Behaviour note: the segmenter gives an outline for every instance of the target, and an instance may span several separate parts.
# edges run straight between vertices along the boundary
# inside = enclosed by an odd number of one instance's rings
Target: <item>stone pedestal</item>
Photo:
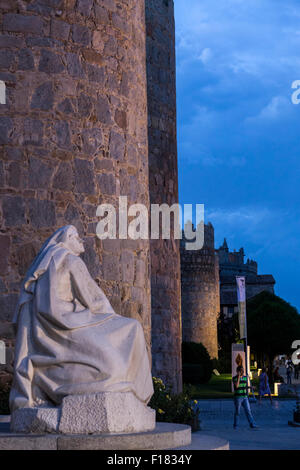
[[[157,450],[182,448],[191,444],[191,427],[185,425],[166,423],[158,423],[153,431],[137,433],[107,434],[95,434],[91,435],[85,434],[68,435],[58,434],[17,434],[6,432],[0,432],[0,450],[99,450]]]
[[[125,393],[115,393],[108,392],[103,393],[84,395],[77,395],[69,396],[64,398],[60,407],[47,407],[25,408],[18,409],[12,414],[10,427],[11,432],[20,433],[49,433],[72,434],[127,433],[145,432],[154,430],[155,426],[155,411],[141,403],[131,392]]]

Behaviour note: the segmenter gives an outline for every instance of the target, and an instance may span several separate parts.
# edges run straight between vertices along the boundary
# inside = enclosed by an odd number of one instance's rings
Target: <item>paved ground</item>
[[[201,417],[201,428],[203,433],[220,437],[229,440],[231,450],[300,450],[300,428],[295,428],[288,425],[288,421],[293,419],[293,411],[295,408],[295,400],[273,400],[273,405],[271,405],[269,399],[263,399],[261,404],[257,403],[251,403],[252,413],[256,422],[259,426],[259,429],[250,429],[243,410],[241,410],[240,424],[237,430],[233,430],[233,412],[234,414],[233,400],[228,399],[218,400],[215,399],[211,400],[199,400],[198,405],[200,409]]]

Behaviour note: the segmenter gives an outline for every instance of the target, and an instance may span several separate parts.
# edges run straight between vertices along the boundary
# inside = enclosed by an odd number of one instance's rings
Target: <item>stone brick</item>
[[[29,175],[29,187],[35,189],[42,189],[46,188],[50,186],[51,179],[53,172],[53,168],[49,167],[46,163],[37,158],[31,157],[29,160],[29,167],[28,171]]]
[[[23,150],[15,147],[6,147],[6,158],[9,160],[15,160],[19,161],[22,160],[23,156]]]
[[[26,45],[29,47],[45,47],[54,48],[59,45],[58,41],[55,40],[50,38],[44,37],[28,37],[30,38],[26,38]]]
[[[90,64],[86,64],[86,68],[88,76],[89,81],[96,82],[102,85],[104,85],[105,80],[105,76],[104,69],[105,68],[96,66]]]
[[[116,110],[114,119],[117,125],[124,130],[126,130],[127,126],[127,115],[125,111],[117,110]]]
[[[28,11],[32,11],[41,15],[48,16],[53,16],[56,12],[56,14],[60,11],[62,11],[63,5],[64,5],[63,0],[32,0],[30,4],[28,5],[27,9]]]
[[[89,155],[93,155],[99,151],[103,142],[103,138],[101,129],[97,128],[92,128],[94,129],[87,129],[83,131],[82,135],[83,149],[84,153],[85,153]]]
[[[9,50],[0,50],[0,68],[9,69],[13,62],[14,62],[14,58],[15,56],[13,52]]]
[[[17,253],[17,262],[19,275],[23,277],[26,273],[30,265],[37,254],[38,252],[38,247],[36,243],[34,243],[30,242],[30,243],[23,244],[18,248]]]
[[[76,24],[74,24],[72,28],[72,37],[74,42],[85,46],[89,46],[91,42],[91,33],[89,29],[87,27]]]
[[[133,145],[128,145],[127,149],[127,153],[128,163],[135,167],[137,167],[138,163],[138,153],[136,147]]]
[[[22,176],[20,163],[14,161],[9,164],[7,173],[8,175],[8,186],[15,188],[19,188],[21,184],[21,176]]]
[[[72,188],[74,183],[74,177],[72,167],[70,163],[66,162],[61,162],[59,166],[56,174],[53,181],[53,188],[60,189],[65,191],[69,191],[73,189]]]
[[[117,43],[114,37],[110,37],[108,41],[105,43],[104,50],[104,54],[110,56],[112,56],[116,55],[117,51]]]
[[[54,127],[56,134],[57,141],[57,145],[61,148],[66,149],[71,149],[71,144],[69,126],[67,122],[65,121],[59,121],[55,123]]]
[[[119,264],[119,259],[118,257],[111,254],[108,254],[104,253],[103,255],[102,266],[103,274],[106,280],[115,280],[115,281],[120,279]]]
[[[128,34],[130,30],[131,25],[127,22],[125,18],[121,18],[119,14],[113,13],[112,16],[112,22],[113,26],[121,31],[126,34]]]
[[[22,198],[18,196],[4,196],[2,204],[3,211],[3,215],[6,227],[12,227],[19,226],[25,223],[25,209],[24,202]]]
[[[0,72],[0,80],[7,82],[16,83],[16,78],[15,74],[11,73],[4,72]]]
[[[92,163],[86,160],[78,159],[74,159],[75,171],[75,191],[82,193],[91,194],[95,194],[94,170]]]
[[[16,36],[6,35],[0,35],[0,47],[3,48],[7,47],[10,48],[15,48],[19,49],[22,47],[23,39],[15,37]]]
[[[114,12],[118,9],[117,8],[116,0],[101,0],[101,4],[106,8],[111,11]]]
[[[64,214],[64,219],[65,223],[72,225],[75,225],[80,235],[82,236],[84,231],[83,226],[81,222],[81,217],[78,209],[72,204],[68,204],[68,206]]]
[[[57,107],[57,109],[63,113],[68,114],[73,114],[74,112],[74,108],[72,104],[72,102],[69,98],[65,98]]]
[[[107,73],[107,77],[106,86],[109,91],[113,94],[115,94],[119,93],[119,78],[113,73]],[[133,83],[132,89],[134,89],[134,85]]]
[[[0,235],[0,274],[3,275],[7,273],[8,269],[8,262],[10,254],[10,237],[5,235]]]
[[[104,60],[101,54],[92,50],[87,49],[82,51],[82,54],[85,60],[90,63],[100,65],[100,66],[104,65]]]
[[[113,161],[109,159],[100,159],[96,158],[94,162],[95,168],[97,170],[103,170],[112,171],[113,169]]]
[[[95,14],[97,22],[98,23],[107,23],[109,22],[109,18],[107,10],[103,7],[99,5],[95,5]]]
[[[33,55],[30,49],[24,48],[19,51],[18,60],[18,69],[21,70],[33,70],[34,68],[34,60]]]
[[[56,225],[56,219],[55,206],[53,201],[45,200],[29,199],[28,204],[30,219],[31,223],[34,228],[40,228],[45,227],[54,228]]]
[[[35,16],[26,16],[19,14],[6,13],[3,18],[3,30],[6,31],[25,33],[33,33],[41,35],[42,34],[43,22],[41,17]]]
[[[82,117],[89,117],[93,109],[93,104],[91,98],[83,93],[81,93],[78,99],[78,114]]]
[[[120,251],[120,241],[118,238],[114,239],[110,239],[108,238],[103,240],[102,241],[102,246],[104,251],[109,252],[116,253]]]
[[[15,333],[13,325],[11,322],[3,322],[5,323],[0,323],[0,338],[9,339],[14,339],[15,337]]]
[[[44,110],[44,111],[52,109],[53,105],[54,99],[53,85],[52,82],[46,82],[36,88],[31,101],[31,108],[33,109],[37,109]]]
[[[82,16],[86,16],[86,17],[90,16],[92,7],[93,7],[93,0],[77,0],[77,10]]]
[[[99,96],[95,106],[96,116],[99,121],[104,124],[108,125],[112,123],[110,104],[106,96]]]
[[[125,140],[123,135],[119,134],[114,131],[111,131],[110,138],[110,146],[109,148],[111,157],[117,160],[122,160],[124,159],[125,149]]]
[[[57,39],[62,40],[67,40],[69,36],[70,30],[70,25],[67,23],[63,21],[55,19],[51,19],[51,36]]]
[[[80,62],[78,55],[73,53],[68,53],[66,54],[67,68],[68,72],[72,77],[83,78],[84,78],[84,71]]]
[[[49,50],[42,49],[41,54],[41,56],[39,64],[39,71],[44,72],[48,74],[56,74],[61,72],[64,70],[64,66],[61,57],[57,54],[56,54]]]
[[[94,279],[98,277],[103,277],[103,275],[99,258],[95,242],[95,236],[93,237],[85,237],[84,240],[85,251],[82,256],[83,260],[84,260],[88,267],[89,271]]]
[[[43,127],[43,123],[39,120],[36,119],[26,118],[24,124],[24,143],[27,145],[42,145],[43,143],[43,134],[44,130]]]
[[[94,31],[93,36],[92,42],[93,46],[97,51],[102,53],[104,49],[104,45],[103,34],[101,31]]]
[[[138,259],[137,261],[136,259],[136,264],[135,281],[135,285],[140,287],[144,287],[145,280],[145,276],[147,275],[145,263],[143,260]]]
[[[134,264],[134,258],[133,253],[126,251],[123,250],[121,253],[121,273],[122,277],[121,278],[123,282],[130,284],[132,284],[134,280],[135,267]]]
[[[0,116],[0,145],[10,143],[11,138],[13,130],[13,122],[11,118],[4,116]]]
[[[12,321],[17,303],[18,299],[18,295],[16,294],[9,294],[7,295],[1,295],[0,298],[0,320],[1,322],[6,321]]]
[[[107,194],[111,195],[115,194],[116,190],[116,183],[114,175],[110,174],[102,174],[97,176],[97,178],[100,191],[102,194]]]

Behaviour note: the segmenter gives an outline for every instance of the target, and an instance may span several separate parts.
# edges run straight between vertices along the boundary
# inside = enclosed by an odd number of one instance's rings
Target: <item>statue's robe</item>
[[[45,271],[35,272],[26,283],[20,298],[16,316],[17,332],[15,355],[15,373],[10,398],[11,412],[19,408],[46,405],[59,405],[64,397],[68,395],[96,393],[101,392],[133,392],[138,399],[147,404],[153,393],[151,371],[142,327],[137,320],[123,317],[115,313],[104,293],[91,277],[82,259],[63,248],[58,248],[54,255],[49,254]]]

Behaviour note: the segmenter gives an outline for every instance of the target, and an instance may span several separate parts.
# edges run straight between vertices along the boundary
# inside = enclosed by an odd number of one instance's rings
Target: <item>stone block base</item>
[[[152,431],[155,427],[155,411],[141,403],[131,392],[125,393],[115,393],[108,392],[88,395],[77,395],[69,396],[64,398],[60,407],[49,407],[21,408],[13,413],[11,419],[11,432],[20,433],[46,433],[79,434],[120,433],[131,433]]]
[[[10,427],[10,431],[17,433],[33,433],[37,434],[52,433],[57,433],[59,425],[60,408],[52,407],[38,407],[34,408],[23,408],[19,409],[12,413]]]

